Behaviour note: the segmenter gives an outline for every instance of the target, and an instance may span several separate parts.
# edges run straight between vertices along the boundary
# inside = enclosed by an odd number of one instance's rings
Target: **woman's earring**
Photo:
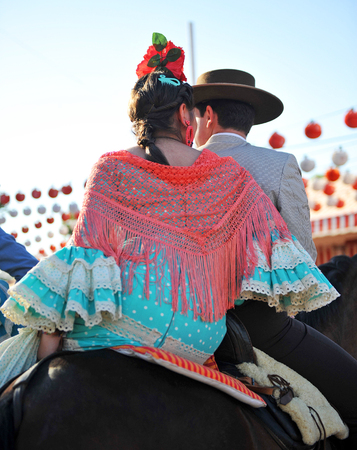
[[[193,143],[194,137],[193,127],[190,125],[190,121],[186,120],[185,122],[187,126],[186,135],[186,145],[192,147]]]

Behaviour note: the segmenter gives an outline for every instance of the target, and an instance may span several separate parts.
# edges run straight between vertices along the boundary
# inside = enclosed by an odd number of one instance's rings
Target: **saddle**
[[[280,389],[279,401],[286,405],[293,398],[294,394],[290,387],[284,383],[285,380],[272,378],[272,388],[268,388],[257,386],[254,380],[245,377],[236,366],[242,363],[252,363],[256,364],[256,358],[250,337],[244,325],[240,320],[235,309],[232,309],[227,312],[226,320],[227,332],[222,342],[214,354],[216,362],[220,371],[236,378],[243,382],[252,390],[258,393],[264,399],[267,404],[267,408],[251,408],[263,426],[280,446],[284,449],[303,450],[316,449],[320,448],[320,442],[325,447],[325,439],[313,445],[307,445],[303,443],[301,434],[298,427],[288,414],[283,411],[278,407],[276,398],[273,395],[274,387]]]

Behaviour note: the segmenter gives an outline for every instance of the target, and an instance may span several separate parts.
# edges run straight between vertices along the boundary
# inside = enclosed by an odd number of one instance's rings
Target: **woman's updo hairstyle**
[[[167,77],[176,79],[169,70],[161,69],[142,76],[137,82],[132,90],[128,110],[129,117],[133,125],[133,131],[137,139],[137,144],[147,152],[147,159],[160,164],[169,165],[167,159],[156,145],[154,136],[157,131],[167,131],[168,133],[177,135],[178,139],[182,138],[174,124],[174,114],[180,107],[184,103],[190,111],[193,109],[193,89],[189,84],[180,82],[176,85],[160,81],[160,76],[164,75]]]

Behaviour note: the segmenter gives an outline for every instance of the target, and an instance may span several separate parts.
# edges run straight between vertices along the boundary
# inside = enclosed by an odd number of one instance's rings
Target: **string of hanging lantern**
[[[79,209],[77,203],[72,201],[68,207],[61,206],[60,195],[67,197],[74,191],[70,183],[59,188],[51,187],[47,192],[48,197],[44,194],[42,190],[36,187],[26,194],[24,190],[19,190],[16,194],[12,195],[6,192],[0,193],[0,227],[4,224],[14,229],[8,231],[14,238],[27,247],[32,247],[35,243],[38,247],[46,240],[55,238],[60,238],[61,242],[57,243],[57,247],[52,242],[46,251],[43,247],[38,249],[38,257],[47,256],[48,252],[55,252],[58,248],[65,246],[72,232],[79,215]],[[56,199],[55,203],[49,205],[49,199]],[[32,233],[32,241],[26,237]],[[37,207],[36,202],[42,202]]]

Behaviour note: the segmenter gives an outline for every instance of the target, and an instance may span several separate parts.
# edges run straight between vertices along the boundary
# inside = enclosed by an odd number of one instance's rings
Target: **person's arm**
[[[310,217],[310,210],[306,193],[302,178],[300,169],[296,159],[293,155],[290,155],[285,165],[283,170],[277,207],[288,227],[290,232],[294,235],[305,249],[310,255],[314,262],[316,261],[317,253],[315,245],[313,241],[312,236]]]
[[[8,273],[18,281],[33,267],[38,263],[38,260],[27,251],[25,247],[17,242],[14,237],[6,233],[0,228],[0,269]]]
[[[59,348],[61,343],[61,339],[62,333],[58,331],[54,332],[56,333],[50,334],[42,333],[41,335],[40,344],[38,349],[37,356],[38,360],[42,359],[47,356],[59,350]]]

